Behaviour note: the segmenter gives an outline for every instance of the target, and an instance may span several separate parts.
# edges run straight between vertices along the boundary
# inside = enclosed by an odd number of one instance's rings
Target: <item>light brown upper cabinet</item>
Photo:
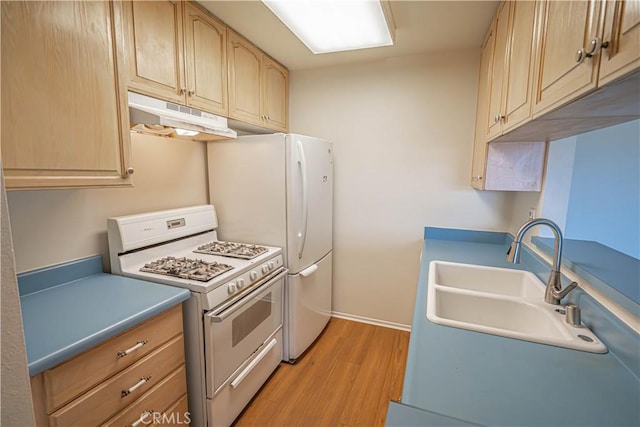
[[[507,63],[507,67],[505,75],[505,84],[502,101],[502,108],[499,113],[502,126],[502,133],[506,132],[525,121],[529,120],[531,111],[531,99],[533,82],[534,60],[535,3],[531,1],[512,1],[510,2],[511,9]]]
[[[486,126],[487,138],[490,139],[502,133],[503,109],[503,95],[505,84],[505,76],[507,76],[508,38],[510,10],[510,2],[502,2],[499,7],[496,17],[493,24],[494,42],[494,46],[491,70],[491,77],[488,81],[490,85],[489,96],[489,113]]]
[[[228,110],[227,99],[226,26],[193,3],[180,1],[136,1],[125,3],[125,19],[128,32],[129,86],[131,90],[183,105],[191,106],[214,114],[227,115]]]
[[[494,55],[489,69],[490,77],[487,82],[488,99],[484,100],[489,111],[476,119],[485,121],[485,140],[497,142],[551,141],[640,118],[640,106],[638,96],[640,89],[640,2],[636,0],[621,1],[609,0],[584,0],[580,1],[539,0],[535,2],[525,1],[502,2],[494,19],[492,30],[495,34]],[[509,19],[507,43],[502,38],[506,19]]]
[[[263,125],[261,114],[261,70],[262,54],[260,50],[248,41],[233,31],[229,30],[228,35],[229,116],[231,118],[258,125]]]
[[[278,130],[284,131],[288,131],[288,70],[267,56],[263,56],[262,67],[262,111],[268,127]]]
[[[12,189],[101,187],[131,185],[130,146],[126,92],[126,81],[117,73],[124,63],[123,44],[120,31],[121,15],[120,2],[1,2],[2,106],[2,159],[7,188]]]
[[[502,2],[483,44],[481,55],[480,72],[471,182],[472,187],[479,190],[528,191],[540,191],[546,153],[546,142],[529,142],[513,144],[497,144],[489,145],[488,141],[530,117],[530,106],[533,41],[535,15],[533,2]]]
[[[487,130],[487,139],[491,140],[530,118],[533,59],[535,11],[535,3],[527,1],[510,1],[501,3],[495,21],[495,30],[496,34],[495,51],[492,68],[491,89]]]
[[[538,49],[536,59],[536,85],[533,102],[533,118],[537,117],[597,88],[598,66],[600,51],[597,46],[590,44],[599,36],[598,32],[600,11],[602,4],[600,0],[588,0],[584,1],[538,1]]]
[[[600,65],[599,85],[605,84],[636,69],[640,68],[640,1],[608,1],[606,5],[603,41],[606,47],[601,56]]]
[[[471,183],[473,187],[479,190],[483,190],[484,188],[487,148],[487,120],[489,113],[489,90],[491,87],[491,71],[495,41],[495,20],[487,33],[481,52],[481,57],[480,74],[478,84],[478,96],[476,114],[476,123],[474,143],[472,163],[472,176]]]
[[[228,36],[229,97],[229,117],[254,125],[284,132],[288,131],[288,70],[270,58],[247,40],[229,29]]]

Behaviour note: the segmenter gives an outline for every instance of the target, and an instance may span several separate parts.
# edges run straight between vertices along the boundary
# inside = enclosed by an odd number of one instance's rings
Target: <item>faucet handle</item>
[[[569,304],[565,306],[566,310],[566,317],[565,319],[568,324],[574,327],[578,327],[581,326],[581,310],[579,306],[574,304]]]
[[[568,293],[576,287],[578,286],[578,283],[574,281],[564,288],[558,291],[554,291],[553,293],[555,297],[559,300],[560,300],[565,297]]]

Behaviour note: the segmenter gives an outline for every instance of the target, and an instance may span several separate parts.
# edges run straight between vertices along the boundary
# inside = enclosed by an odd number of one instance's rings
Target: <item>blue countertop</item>
[[[640,338],[630,331],[607,333],[621,329],[612,315],[602,314],[595,315],[592,307],[583,312],[583,320],[610,349],[608,354],[595,354],[437,325],[426,319],[428,265],[432,259],[510,268],[529,269],[540,276],[549,272],[540,272],[540,265],[526,265],[524,261],[532,255],[523,253],[523,265],[507,264],[505,254],[510,240],[505,233],[477,232],[428,228],[425,237],[402,399],[403,404],[459,420],[485,425],[521,425],[536,426],[571,425],[640,426],[640,381],[637,376],[640,353]],[[575,294],[584,300],[590,297],[578,289]],[[399,420],[390,420],[388,425],[403,425]],[[617,355],[618,350],[625,354],[622,358]]]
[[[103,273],[101,257],[97,256],[20,274],[18,279],[29,372],[32,376],[63,362],[165,310],[189,298],[190,292],[184,289]]]

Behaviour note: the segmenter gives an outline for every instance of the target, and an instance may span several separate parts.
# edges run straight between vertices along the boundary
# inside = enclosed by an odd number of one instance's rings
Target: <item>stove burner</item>
[[[229,257],[245,259],[252,259],[265,252],[267,252],[267,248],[261,246],[238,243],[219,241],[214,241],[198,247],[194,252],[199,253],[213,255],[219,255]]]
[[[208,262],[201,260],[186,258],[165,257],[159,260],[153,261],[144,265],[139,271],[160,274],[182,278],[196,280],[206,282],[219,275],[234,268],[229,265],[216,262]]]

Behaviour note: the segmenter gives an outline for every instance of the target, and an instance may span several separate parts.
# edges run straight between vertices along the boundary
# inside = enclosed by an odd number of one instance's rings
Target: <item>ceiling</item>
[[[391,0],[390,5],[396,26],[396,40],[393,46],[315,55],[300,41],[291,32],[261,1],[217,1],[197,0],[212,13],[290,70],[297,70],[376,60],[392,57],[421,53],[473,48],[479,49],[500,1],[399,1]]]

